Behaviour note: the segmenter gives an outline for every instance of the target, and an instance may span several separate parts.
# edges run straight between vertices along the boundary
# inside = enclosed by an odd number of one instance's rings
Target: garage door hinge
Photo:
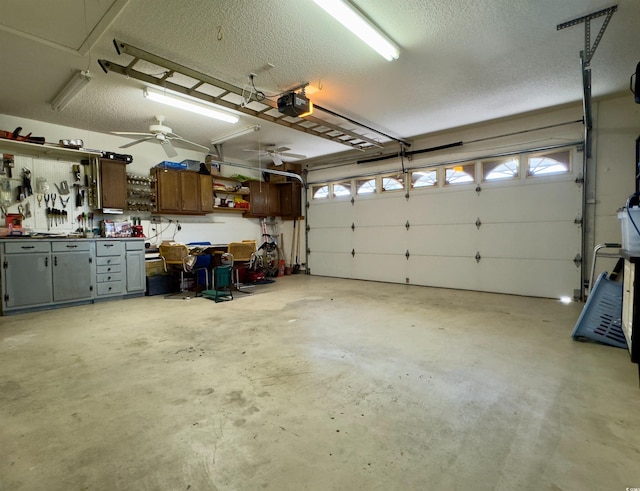
[[[576,177],[575,182],[576,184],[580,185],[584,183],[584,176],[581,174],[580,174]]]
[[[311,249],[309,248],[306,249],[306,254],[309,255],[311,254]]]
[[[481,255],[480,255],[479,251],[478,251],[475,256],[476,262],[479,263],[481,259]]]
[[[352,231],[356,230],[355,229],[355,225],[353,222],[351,226]]]
[[[580,267],[582,263],[582,259],[580,254],[578,252],[575,257],[573,261],[576,266],[576,267]]]
[[[305,205],[307,209],[310,207],[310,203],[308,200]]]
[[[408,191],[405,195],[406,200],[408,201],[410,197],[410,195]]]
[[[409,251],[408,249],[405,253],[405,256],[407,260],[409,259],[410,255]]]
[[[350,201],[353,207],[354,203],[355,205],[355,200],[353,196]]]
[[[475,189],[476,193],[479,195],[482,189],[481,186],[478,185]]]
[[[581,214],[579,214],[575,217],[574,222],[574,224],[579,225],[581,225],[583,222]]]
[[[407,221],[405,224],[406,231],[407,230],[409,230],[410,226],[410,224],[408,220]]]
[[[478,230],[479,228],[480,230],[480,228],[482,224],[482,223],[479,217],[478,217],[475,223],[475,224]]]
[[[355,249],[352,249],[351,253],[352,257],[355,257]]]

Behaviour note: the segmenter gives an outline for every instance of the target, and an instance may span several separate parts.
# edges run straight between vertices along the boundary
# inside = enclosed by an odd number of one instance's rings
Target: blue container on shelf
[[[572,332],[572,338],[580,340],[589,340],[620,348],[627,348],[627,343],[621,326],[623,285],[608,278],[604,271],[598,278],[595,283]]]
[[[156,165],[156,167],[166,169],[183,170],[187,168],[187,164],[182,163],[178,162],[166,161],[162,161]]]

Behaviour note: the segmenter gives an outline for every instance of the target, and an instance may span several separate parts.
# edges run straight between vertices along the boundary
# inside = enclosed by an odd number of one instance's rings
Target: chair
[[[196,283],[198,279],[198,271],[205,270],[205,285],[207,290],[209,286],[207,268],[195,267],[197,256],[190,255],[188,246],[184,244],[162,243],[159,247],[159,253],[164,265],[165,272],[169,271],[168,266],[180,271],[180,292],[186,291],[185,284],[185,273],[193,276]]]
[[[232,255],[234,262],[234,266],[232,276],[235,275],[235,279],[234,286],[236,290],[245,293],[251,293],[244,290],[256,287],[253,285],[240,282],[240,270],[247,267],[253,255],[256,251],[256,240],[244,240],[241,242],[230,242],[228,245],[228,253]]]
[[[213,272],[214,287],[213,291],[208,289],[202,292],[203,297],[214,300],[216,303],[223,301],[233,300],[232,267],[231,265],[226,265],[224,266],[218,266],[214,267]]]

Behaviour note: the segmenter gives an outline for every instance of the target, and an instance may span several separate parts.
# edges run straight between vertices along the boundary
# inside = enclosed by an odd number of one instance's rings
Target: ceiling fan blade
[[[191,141],[190,141],[178,136],[174,136],[176,137],[172,137],[168,138],[169,140],[174,139],[191,145],[202,149],[207,151],[208,153],[209,149],[209,148]]]
[[[113,131],[110,133],[114,134],[119,135],[142,136],[153,136],[153,134],[152,133],[144,132],[121,132]]]
[[[283,152],[278,152],[278,154],[282,157],[286,157],[296,159],[306,159],[307,157],[306,155],[298,154]]]
[[[142,142],[154,139],[154,136],[147,136],[147,137],[137,140],[134,141],[120,146],[119,148],[127,148],[135,145]]]
[[[177,156],[178,154],[174,147],[169,139],[163,139],[165,140],[160,140],[161,145],[165,152],[168,157],[171,158]]]
[[[279,155],[274,153],[275,154],[271,154],[271,159],[272,157],[273,162],[276,166],[280,166],[284,163],[283,162]]]

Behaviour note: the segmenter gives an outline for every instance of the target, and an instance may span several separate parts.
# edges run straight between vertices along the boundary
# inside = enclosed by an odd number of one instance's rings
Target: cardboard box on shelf
[[[302,170],[301,164],[290,162],[283,162],[283,164],[278,166],[274,164],[270,164],[268,168],[274,170],[285,172],[294,173],[300,175]],[[269,182],[288,182],[294,179],[293,178],[277,174],[269,174]]]

